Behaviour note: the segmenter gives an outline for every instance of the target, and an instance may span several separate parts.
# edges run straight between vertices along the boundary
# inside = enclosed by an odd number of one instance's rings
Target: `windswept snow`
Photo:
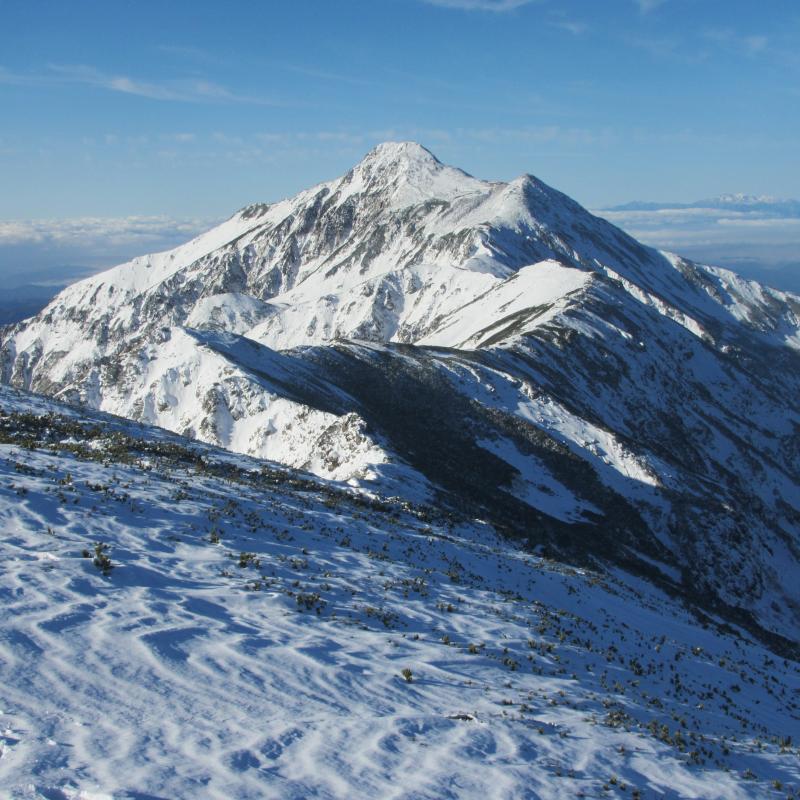
[[[493,534],[491,528],[397,500],[370,500],[323,481],[113,418],[83,414],[37,397],[2,388],[0,395],[0,512],[4,613],[0,619],[0,784],[9,798],[351,798],[565,798],[611,796],[740,800],[792,796],[800,789],[798,668],[711,617],[702,623],[674,600],[626,575],[577,569],[530,554]]]

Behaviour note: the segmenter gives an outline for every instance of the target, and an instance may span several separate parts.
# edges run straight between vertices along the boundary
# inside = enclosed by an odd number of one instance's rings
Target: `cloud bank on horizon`
[[[730,268],[746,277],[761,281],[780,289],[800,293],[800,201],[775,201],[747,206],[713,199],[692,204],[646,203],[632,203],[627,207],[594,211],[645,244],[682,255],[703,263]]]
[[[176,219],[165,216],[132,216],[128,217],[94,217],[16,220],[0,221],[0,272],[8,289],[31,284],[60,286],[138,256],[173,248],[211,227],[220,220],[198,219]]]

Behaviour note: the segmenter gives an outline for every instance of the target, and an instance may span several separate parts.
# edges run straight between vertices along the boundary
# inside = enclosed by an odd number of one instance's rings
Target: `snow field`
[[[582,797],[736,798],[795,797],[800,789],[798,670],[731,629],[699,621],[668,598],[625,575],[578,569],[529,555],[476,520],[468,524],[398,500],[376,501],[347,492],[340,486],[108,417],[90,417],[4,388],[0,396],[0,517],[3,573],[0,636],[1,785],[11,798],[245,798],[446,797],[553,798]],[[106,543],[113,568],[106,577],[93,562],[95,543]]]

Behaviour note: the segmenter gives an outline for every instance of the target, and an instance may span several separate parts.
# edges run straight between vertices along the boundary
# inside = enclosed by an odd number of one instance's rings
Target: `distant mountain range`
[[[687,203],[653,202],[635,201],[603,209],[610,211],[654,211],[674,209],[688,209],[701,208],[743,212],[756,212],[775,217],[800,218],[800,201],[791,199],[779,199],[763,195],[758,196],[737,193],[721,195],[713,198]]]
[[[171,430],[183,436],[315,473],[364,492],[433,503],[457,520],[481,520],[534,551],[580,565],[611,567],[644,578],[694,606],[753,632],[778,653],[797,654],[800,626],[800,297],[646,246],[529,174],[507,183],[482,181],[444,164],[416,143],[387,143],[376,148],[344,176],[277,203],[248,206],[220,225],[175,250],[142,257],[68,287],[33,319],[0,330],[0,378],[5,383]]]

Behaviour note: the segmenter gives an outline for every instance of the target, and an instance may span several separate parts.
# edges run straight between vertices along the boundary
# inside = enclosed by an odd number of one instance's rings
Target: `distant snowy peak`
[[[349,173],[376,174],[407,171],[423,168],[431,170],[448,168],[428,149],[415,141],[387,141],[374,146]]]
[[[69,287],[47,311],[66,316],[83,307],[88,318],[97,319],[119,309],[123,325],[155,320],[157,296],[170,297],[167,322],[185,324],[189,317],[197,321],[196,302],[213,294],[232,296],[250,295],[261,301],[274,301],[281,307],[336,296],[389,273],[427,265],[474,271],[505,279],[524,266],[555,258],[575,267],[594,269],[597,256],[612,257],[608,251],[598,253],[595,243],[604,239],[602,230],[587,238],[585,234],[601,223],[573,201],[532,176],[526,174],[508,183],[483,181],[440,162],[429,150],[413,142],[380,144],[342,178],[315,186],[281,202],[249,206],[212,230],[171,251],[141,257]],[[146,298],[140,302],[150,309],[144,318],[128,309],[134,298]],[[356,329],[338,329],[340,335],[355,335]],[[639,247],[631,240],[625,240],[628,249]]]
[[[375,147],[352,169],[341,179],[340,183],[356,185],[367,189],[371,187],[380,190],[386,185],[398,180],[413,184],[425,184],[443,172],[447,172],[457,179],[461,177],[470,178],[466,174],[454,168],[445,166],[428,150],[415,142],[386,142]]]
[[[491,185],[476,179],[459,169],[442,164],[429,150],[414,142],[389,142],[377,146],[366,155],[364,159],[330,188],[343,200],[356,195],[368,196],[384,195],[386,204],[392,209],[397,210],[434,200],[449,202],[463,195],[483,195],[490,191]]]
[[[386,142],[375,147],[359,163],[340,178],[311,188],[290,199],[273,205],[259,204],[245,208],[234,217],[262,224],[284,220],[305,206],[317,204],[327,211],[342,205],[364,204],[359,213],[400,212],[416,206],[421,207],[413,220],[434,230],[483,225],[499,222],[513,223],[524,217],[530,222],[538,210],[568,204],[572,212],[589,213],[565,196],[528,173],[509,182],[481,180],[456,167],[444,164],[426,148],[414,142]]]
[[[787,200],[768,195],[753,195],[742,193],[726,193],[718,196],[709,200],[699,202],[706,202],[716,204],[738,204],[742,205],[773,204],[787,202]]]
[[[800,200],[779,198],[767,195],[752,195],[741,193],[729,193],[688,203],[684,202],[662,202],[634,201],[624,204],[610,207],[602,210],[612,212],[663,211],[697,209],[712,209],[728,212],[745,212],[770,217],[800,218]]]
[[[741,212],[756,213],[767,217],[800,218],[800,200],[784,198],[778,198],[766,195],[749,195],[737,193],[738,194],[725,194],[709,200],[699,201],[692,207],[705,207],[725,209]]]

